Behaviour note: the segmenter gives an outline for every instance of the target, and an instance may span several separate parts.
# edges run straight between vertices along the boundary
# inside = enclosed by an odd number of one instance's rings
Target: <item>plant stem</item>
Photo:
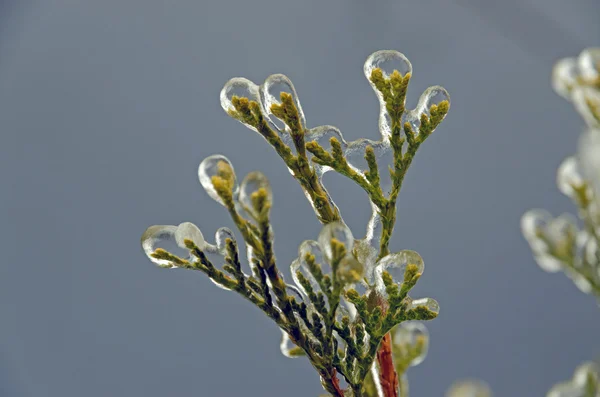
[[[380,371],[380,381],[385,397],[398,397],[398,376],[395,369],[392,357],[392,346],[390,333],[387,333],[383,338],[377,355]]]

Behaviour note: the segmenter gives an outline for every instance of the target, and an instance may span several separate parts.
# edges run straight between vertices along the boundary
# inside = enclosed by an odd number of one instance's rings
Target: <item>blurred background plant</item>
[[[560,191],[571,199],[577,207],[581,226],[575,217],[569,214],[563,214],[555,218],[544,210],[531,210],[524,215],[521,223],[523,234],[529,243],[536,260],[541,268],[548,272],[557,272],[561,271],[569,277],[581,291],[600,299],[600,111],[600,48],[585,49],[577,58],[564,58],[555,65],[552,78],[553,87],[558,94],[571,101],[586,123],[586,129],[579,139],[578,153],[565,159],[557,171],[557,184]]]
[[[521,221],[522,232],[528,242],[539,266],[544,270],[551,273],[562,272],[569,277],[582,292],[594,296],[600,306],[600,48],[588,48],[581,52],[578,57],[562,59],[556,63],[552,75],[552,86],[557,93],[572,103],[585,122],[585,130],[579,139],[577,154],[566,158],[559,167],[557,175],[557,184],[560,191],[571,199],[576,206],[579,219],[567,213],[554,218],[548,211],[537,209],[531,210],[524,214]],[[550,390],[547,397],[600,397],[600,371],[597,363],[590,362],[582,365],[576,370],[572,380],[557,385]]]

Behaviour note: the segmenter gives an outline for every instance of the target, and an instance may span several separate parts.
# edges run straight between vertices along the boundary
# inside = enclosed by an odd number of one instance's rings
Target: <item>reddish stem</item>
[[[342,388],[340,387],[339,380],[337,377],[337,372],[335,368],[332,371],[331,383],[335,389],[336,392],[339,397],[344,397],[344,392]]]
[[[398,397],[398,386],[399,386],[397,374],[395,370],[392,355],[392,347],[391,334],[389,333],[383,337],[377,356],[380,373],[380,381],[385,397]]]

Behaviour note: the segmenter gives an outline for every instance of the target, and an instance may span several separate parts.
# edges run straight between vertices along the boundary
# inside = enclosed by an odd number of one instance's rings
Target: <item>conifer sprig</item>
[[[324,227],[317,241],[307,241],[301,244],[299,258],[291,265],[295,286],[287,284],[277,265],[273,244],[273,233],[270,221],[272,194],[264,175],[256,172],[247,175],[239,187],[232,165],[224,156],[214,155],[204,160],[199,169],[200,182],[211,197],[225,207],[248,248],[248,258],[252,271],[250,275],[244,272],[233,232],[223,228],[216,232],[217,245],[208,244],[196,225],[187,223],[176,226],[153,226],[145,232],[141,242],[150,259],[162,267],[200,270],[223,289],[235,291],[258,307],[281,328],[285,335],[282,345],[289,357],[305,356],[319,374],[324,389],[333,396],[375,397],[381,388],[385,397],[396,397],[405,385],[398,377],[421,350],[413,346],[403,347],[405,358],[395,359],[390,331],[403,322],[413,320],[429,320],[436,317],[439,309],[436,302],[428,298],[414,301],[408,294],[422,275],[423,263],[419,255],[409,250],[390,255],[389,243],[396,219],[396,202],[406,173],[419,147],[441,122],[449,110],[449,100],[429,104],[434,95],[427,91],[409,117],[404,117],[406,93],[411,74],[402,75],[396,69],[389,75],[376,66],[368,77],[379,96],[383,111],[389,119],[389,134],[382,129],[382,139],[362,147],[367,168],[362,170],[349,158],[348,145],[334,130],[328,152],[317,140],[325,131],[322,126],[312,130],[306,128],[303,114],[291,82],[283,75],[272,75],[260,89],[247,80],[239,78],[230,81],[221,94],[221,101],[228,114],[258,132],[274,148],[301,186]],[[366,192],[377,210],[382,225],[379,245],[372,256],[366,255],[364,242],[355,241],[321,180],[322,174],[329,168],[353,180]],[[171,238],[190,253],[190,257],[182,258],[156,246],[164,238]],[[378,163],[381,147],[391,149],[393,162],[384,171]],[[373,54],[367,62],[374,62],[377,57],[396,57],[411,66],[401,53],[384,51]],[[275,82],[287,85],[291,92],[279,92],[277,101],[268,90]],[[389,172],[392,184],[389,190],[382,188],[382,172]],[[394,279],[388,269],[403,268],[399,281]],[[231,90],[242,87],[247,95],[228,95]],[[273,116],[284,124],[283,130],[273,122]],[[355,287],[366,285],[367,291],[361,294]],[[342,376],[349,387],[345,391],[340,384]],[[374,370],[375,359],[379,361],[380,373]],[[446,99],[448,94],[439,87]]]

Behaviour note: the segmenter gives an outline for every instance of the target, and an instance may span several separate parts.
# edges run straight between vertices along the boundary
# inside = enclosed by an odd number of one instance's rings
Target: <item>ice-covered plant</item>
[[[238,184],[232,163],[223,155],[214,155],[202,160],[198,172],[200,182],[208,194],[228,211],[246,246],[248,269],[242,263],[238,243],[232,231],[226,228],[217,229],[214,243],[206,241],[200,229],[191,223],[150,226],[142,236],[142,247],[151,261],[163,268],[184,268],[203,272],[220,288],[236,292],[254,304],[280,327],[284,335],[281,345],[282,352],[289,357],[305,356],[319,374],[324,389],[332,396],[391,396],[406,395],[407,385],[405,375],[407,368],[422,361],[427,351],[428,335],[423,325],[414,321],[435,319],[439,310],[438,302],[430,298],[413,299],[408,294],[422,275],[424,263],[417,252],[406,250],[391,253],[389,245],[396,220],[396,205],[405,175],[422,143],[430,136],[447,114],[450,104],[448,92],[439,86],[430,87],[422,95],[415,110],[404,109],[406,94],[413,67],[404,55],[395,51],[378,51],[368,57],[363,69],[380,102],[379,127],[381,135],[378,140],[363,139],[347,142],[337,128],[331,126],[307,127],[301,106],[292,82],[285,75],[272,75],[260,86],[244,78],[232,78],[221,91],[221,105],[230,116],[261,135],[276,151],[301,187],[323,227],[316,241],[305,241],[300,245],[297,258],[290,266],[294,284],[287,284],[276,263],[270,215],[273,200],[269,182],[261,172],[251,172]],[[372,214],[364,238],[355,239],[323,184],[322,175],[329,171],[334,171],[354,181],[370,198]]]
[[[577,219],[568,213],[555,218],[543,210],[531,210],[522,217],[522,231],[530,245],[536,260],[541,268],[549,272],[561,271],[571,278],[582,292],[594,295],[600,301],[600,49],[585,49],[577,58],[568,58],[560,60],[555,66],[552,80],[554,89],[562,96],[572,102],[587,124],[587,129],[580,138],[578,152],[575,156],[567,157],[558,169],[557,182],[559,190],[573,200],[577,207],[582,226],[578,226]]]
[[[596,397],[600,396],[600,368],[597,363],[589,362],[581,365],[576,369],[573,378],[569,381],[557,384],[551,388],[546,397]]]
[[[544,210],[532,210],[523,215],[521,223],[523,233],[530,245],[537,262],[542,269],[549,272],[564,272],[583,293],[594,295],[600,304],[600,48],[585,49],[577,58],[564,58],[555,65],[552,78],[553,87],[557,93],[573,103],[576,109],[584,119],[587,126],[579,141],[577,154],[564,160],[558,170],[557,183],[560,191],[572,199],[577,207],[581,226],[575,217],[567,213],[555,218]],[[550,397],[600,397],[600,369],[596,363],[588,362],[578,367],[572,380],[554,386],[546,396]]]

